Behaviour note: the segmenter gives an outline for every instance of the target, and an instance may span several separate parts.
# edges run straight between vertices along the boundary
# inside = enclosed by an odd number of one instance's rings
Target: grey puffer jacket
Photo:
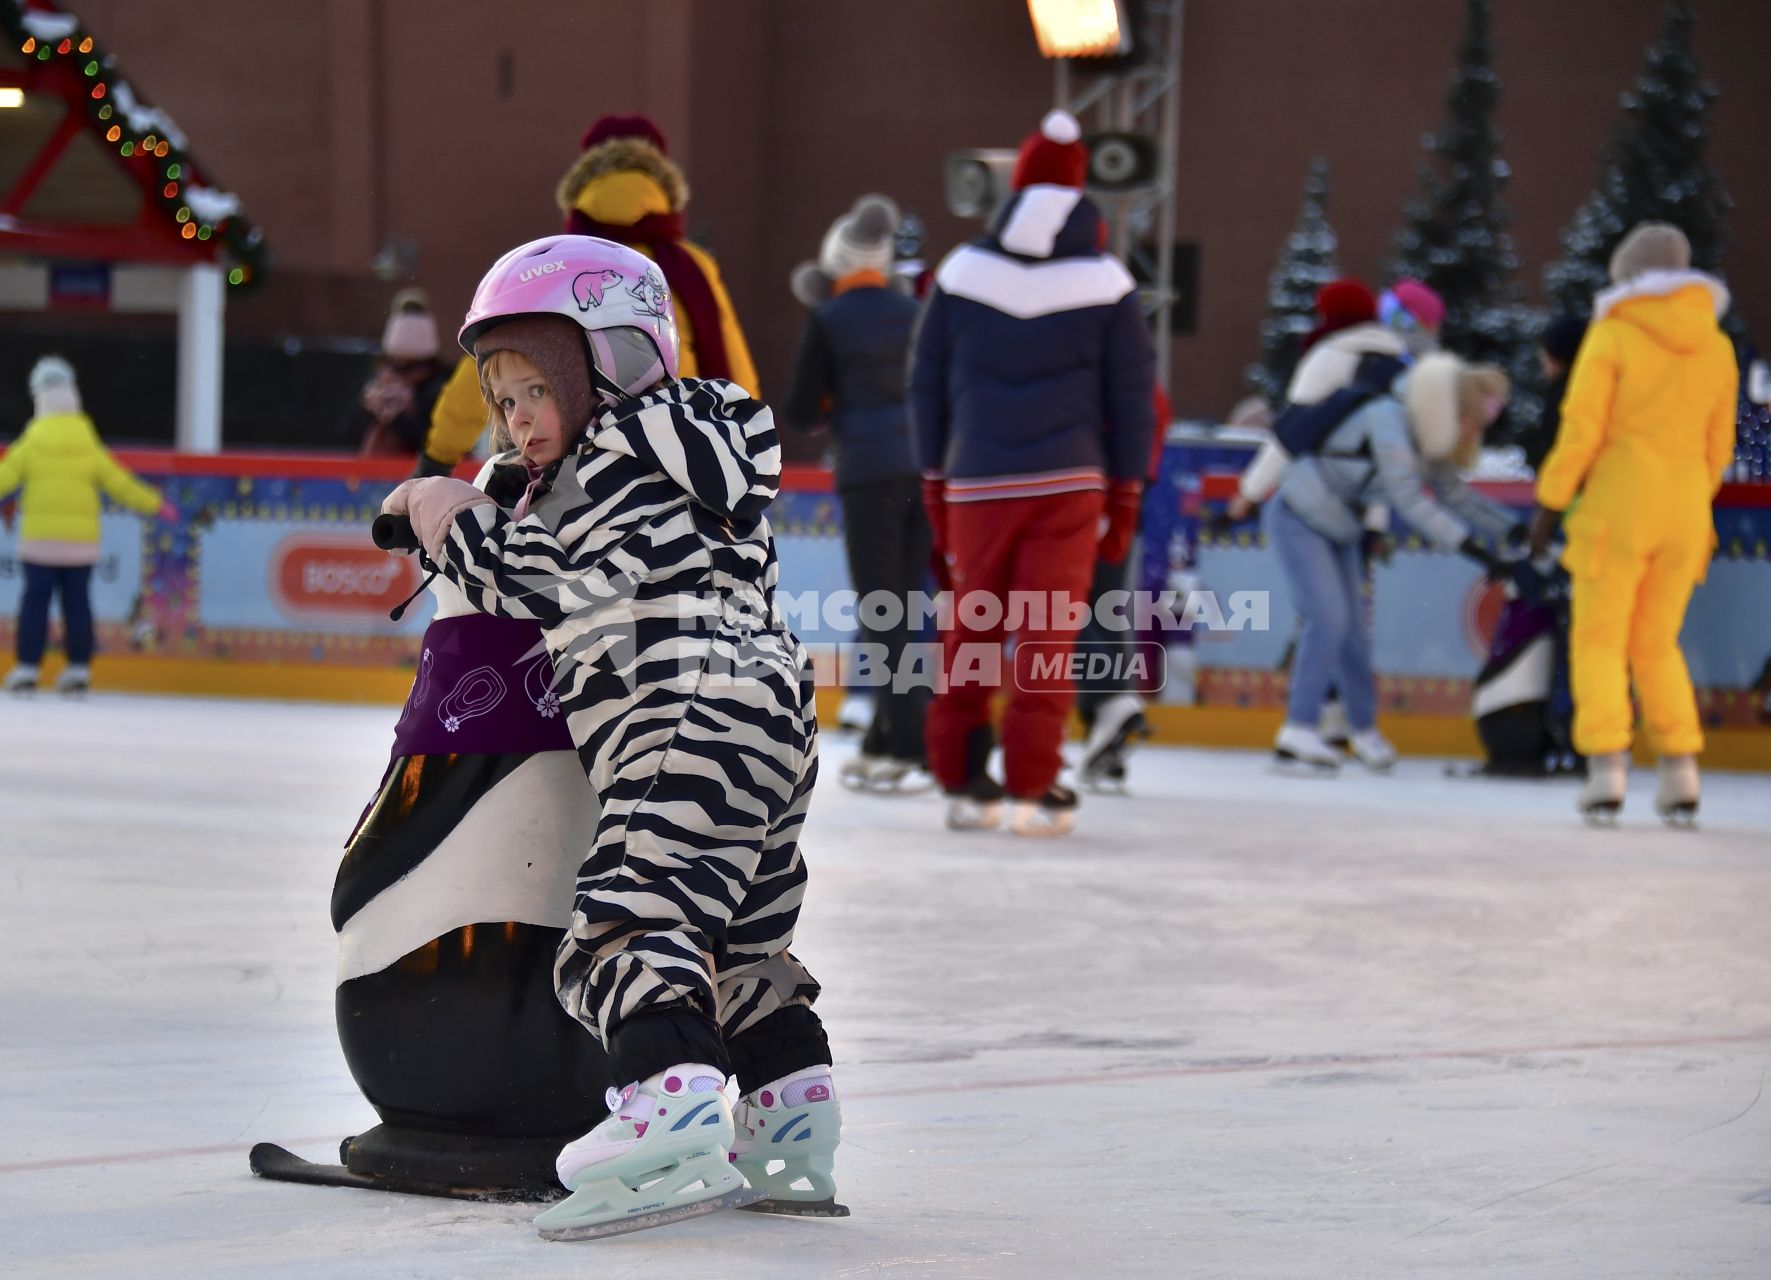
[[[1364,509],[1376,503],[1388,503],[1402,520],[1440,550],[1456,551],[1473,530],[1495,538],[1504,537],[1517,522],[1516,515],[1476,494],[1463,479],[1455,462],[1427,462],[1416,446],[1407,411],[1398,399],[1385,395],[1361,407],[1330,434],[1320,452],[1293,460],[1286,470],[1277,492],[1292,512],[1323,537],[1340,544],[1356,543],[1362,537]]]

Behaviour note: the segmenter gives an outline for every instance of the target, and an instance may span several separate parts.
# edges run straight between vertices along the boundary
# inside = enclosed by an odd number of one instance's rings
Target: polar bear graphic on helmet
[[[602,305],[604,291],[621,283],[624,277],[612,268],[580,272],[573,280],[572,291],[580,311],[586,311]]]

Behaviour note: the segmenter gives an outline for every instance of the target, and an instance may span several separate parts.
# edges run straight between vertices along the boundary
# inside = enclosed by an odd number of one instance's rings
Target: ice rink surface
[[[846,1121],[837,1178],[854,1217],[833,1223],[724,1214],[615,1240],[547,1245],[527,1225],[532,1210],[269,1183],[248,1174],[247,1148],[272,1139],[318,1159],[375,1120],[347,1073],[332,1027],[333,942],[326,909],[341,842],[383,769],[394,713],[388,709],[94,696],[0,705],[0,1275],[65,1277],[864,1277],[1768,1277],[1771,1261],[1771,779],[1712,775],[1699,834],[1667,833],[1648,813],[1652,778],[1636,774],[1623,828],[1589,832],[1572,815],[1573,786],[1446,780],[1436,762],[1406,762],[1393,778],[1281,779],[1256,754],[1147,749],[1133,762],[1134,798],[1088,800],[1075,838],[1050,844],[943,831],[939,800],[855,797],[836,786],[834,764],[852,747],[827,735],[825,780],[807,834],[812,887],[797,949],[823,981]]]

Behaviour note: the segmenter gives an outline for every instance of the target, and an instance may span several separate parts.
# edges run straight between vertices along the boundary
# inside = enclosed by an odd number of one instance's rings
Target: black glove
[[[1369,529],[1363,533],[1361,546],[1362,554],[1366,564],[1387,564],[1391,561],[1393,545],[1387,532]]]
[[[1482,566],[1489,581],[1496,582],[1504,580],[1511,576],[1510,565],[1491,549],[1476,540],[1474,536],[1468,536],[1459,546],[1459,552]]]
[[[420,478],[451,475],[453,471],[453,465],[441,462],[431,457],[421,450],[418,455],[412,478]]]
[[[1550,578],[1538,570],[1528,558],[1521,558],[1510,563],[1508,568],[1516,593],[1520,599],[1536,604],[1548,604],[1552,595],[1552,584]]]

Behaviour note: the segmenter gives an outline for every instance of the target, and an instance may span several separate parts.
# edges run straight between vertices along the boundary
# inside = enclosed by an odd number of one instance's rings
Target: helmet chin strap
[[[593,388],[598,394],[606,407],[614,407],[633,397],[607,377],[600,368],[592,365],[592,380]]]
[[[592,386],[607,407],[614,407],[636,396],[631,387],[648,387],[665,371],[662,360],[654,356],[643,372],[626,387],[613,380],[605,370],[618,370],[618,363],[613,346],[601,331],[587,330],[585,336],[589,351]]]

